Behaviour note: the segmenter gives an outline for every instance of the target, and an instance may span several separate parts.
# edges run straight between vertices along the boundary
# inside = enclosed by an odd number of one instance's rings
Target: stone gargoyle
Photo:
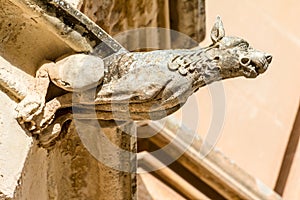
[[[19,123],[34,134],[48,134],[45,140],[54,139],[59,133],[55,125],[61,126],[68,120],[72,119],[72,114],[76,111],[79,117],[87,119],[94,118],[105,120],[115,120],[124,121],[131,120],[160,119],[178,110],[195,91],[211,82],[242,76],[249,78],[254,78],[267,70],[273,56],[254,49],[242,38],[225,36],[222,20],[218,17],[211,31],[212,44],[204,48],[167,50],[159,50],[148,52],[123,52],[110,62],[106,62],[96,56],[84,54],[77,54],[69,56],[58,61],[44,64],[38,71],[32,91],[21,101],[17,107]],[[50,81],[54,84],[68,92],[47,102],[44,101]]]

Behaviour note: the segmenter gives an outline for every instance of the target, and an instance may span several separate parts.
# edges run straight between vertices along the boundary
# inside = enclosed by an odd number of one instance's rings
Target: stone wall
[[[177,31],[186,35],[199,43],[205,38],[205,4],[204,0],[186,0],[182,1],[176,0],[172,1],[164,0],[155,0],[151,1],[145,0],[111,0],[105,1],[87,0],[82,2],[81,11],[83,12],[106,31],[113,36],[129,30],[134,30],[138,28],[155,27],[165,28],[171,30]],[[164,40],[170,40],[169,42],[174,46],[166,45],[158,47],[160,48],[172,48],[176,47],[176,38],[172,38],[169,32],[168,36],[164,35]],[[152,34],[151,37],[150,42],[154,43],[153,38],[160,38]],[[135,40],[142,36],[135,35]],[[161,45],[166,42],[165,41],[160,44]],[[126,45],[125,41],[122,45]]]

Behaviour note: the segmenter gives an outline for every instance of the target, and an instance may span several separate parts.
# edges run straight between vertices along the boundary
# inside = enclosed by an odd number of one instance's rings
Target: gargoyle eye
[[[240,57],[240,62],[242,66],[248,66],[249,65],[251,61],[250,58],[246,57],[242,57],[241,59]]]
[[[218,60],[216,61],[220,60],[220,57],[219,56],[215,56],[214,59],[214,60]]]
[[[246,50],[249,46],[249,44],[245,42],[243,42],[239,44],[239,47],[242,49]]]

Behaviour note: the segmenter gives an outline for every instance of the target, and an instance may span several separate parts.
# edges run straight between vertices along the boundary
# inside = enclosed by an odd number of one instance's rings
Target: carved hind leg
[[[62,129],[65,123],[70,120],[72,119],[72,115],[70,112],[59,117],[52,122],[51,125],[50,125],[43,129],[41,133],[39,134],[38,139],[40,143],[43,147],[48,147],[59,137],[63,130]]]
[[[41,66],[36,75],[35,82],[28,92],[28,94],[18,105],[16,109],[18,113],[17,119],[22,126],[30,131],[39,130],[45,125],[49,125],[50,124],[56,110],[60,107],[62,107],[60,98],[56,98],[48,103],[47,103],[45,112],[43,110],[45,103],[45,99],[50,81],[50,80],[59,87],[68,91],[84,91],[89,89],[95,87],[102,82],[104,75],[104,63],[102,59],[91,55],[79,54],[75,54],[62,59],[55,63],[47,63]]]

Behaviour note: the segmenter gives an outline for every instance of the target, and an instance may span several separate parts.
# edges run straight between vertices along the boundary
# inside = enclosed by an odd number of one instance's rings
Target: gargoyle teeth
[[[251,78],[255,78],[258,74],[258,72],[257,72],[255,67],[250,65],[251,66],[247,66],[247,68],[245,68],[243,72],[246,77]]]

